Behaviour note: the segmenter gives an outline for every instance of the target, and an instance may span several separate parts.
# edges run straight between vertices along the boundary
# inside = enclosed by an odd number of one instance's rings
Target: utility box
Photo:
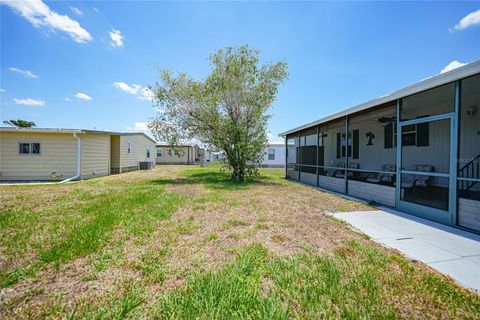
[[[154,162],[139,162],[139,169],[142,170],[149,170],[153,169],[155,165]]]

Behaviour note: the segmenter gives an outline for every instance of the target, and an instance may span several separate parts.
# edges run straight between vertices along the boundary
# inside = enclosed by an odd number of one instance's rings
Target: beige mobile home
[[[204,153],[200,152],[203,150],[197,145],[181,145],[177,146],[157,144],[156,149],[156,164],[193,164],[197,163],[203,159],[199,159]]]
[[[154,165],[155,141],[143,133],[130,133],[95,130],[39,128],[13,128],[1,127],[0,132],[0,181],[57,180],[73,180],[90,178],[139,169],[143,167],[150,168]]]

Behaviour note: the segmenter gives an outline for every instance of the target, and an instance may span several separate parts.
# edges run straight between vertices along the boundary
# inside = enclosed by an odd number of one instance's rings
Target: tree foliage
[[[157,110],[156,116],[148,125],[157,139],[176,145],[188,140],[197,139],[211,148],[225,153],[227,167],[232,171],[232,179],[240,181],[247,177],[254,177],[258,175],[257,166],[262,160],[264,147],[267,142],[266,128],[270,117],[267,111],[274,101],[279,87],[287,78],[287,63],[281,62],[259,65],[259,51],[245,46],[220,49],[209,57],[213,69],[205,79],[196,80],[185,73],[175,74],[167,70],[161,72],[159,81],[153,89]]]
[[[21,120],[22,119],[19,119],[15,120],[11,120],[3,121],[5,124],[21,128],[27,128],[36,127],[36,126],[35,122],[31,121]]]

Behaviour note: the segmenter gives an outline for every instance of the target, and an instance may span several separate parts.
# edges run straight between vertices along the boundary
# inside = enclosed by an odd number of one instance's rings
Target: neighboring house
[[[55,176],[57,181],[67,179],[73,180],[90,178],[139,169],[141,167],[153,167],[155,156],[155,141],[143,133],[121,132],[114,132],[98,130],[39,128],[28,128],[0,127],[0,180],[7,181],[44,180],[52,180]]]
[[[199,161],[203,164],[203,163],[211,161],[211,152],[205,148],[200,148],[198,152]]]
[[[480,61],[477,61],[343,111],[282,133],[286,139],[287,159],[286,175],[289,179],[380,203],[414,215],[449,225],[466,228],[480,232]]]
[[[193,164],[197,163],[203,159],[200,159],[201,153],[201,148],[197,145],[180,145],[176,146],[160,144],[156,144],[156,164]]]
[[[209,154],[209,158],[208,161],[214,162],[223,161],[226,159],[226,155],[225,152],[221,151],[214,151],[216,152],[211,151]]]
[[[271,143],[266,146],[264,150],[264,154],[263,159],[261,166],[264,167],[280,168],[284,168],[286,159],[285,154],[285,145],[283,144],[279,144]]]

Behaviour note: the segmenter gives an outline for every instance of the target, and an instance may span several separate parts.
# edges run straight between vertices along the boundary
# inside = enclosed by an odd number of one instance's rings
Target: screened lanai
[[[310,185],[367,200],[442,223],[480,232],[480,61],[441,75],[331,116],[286,132],[282,134],[286,139],[286,178]]]

